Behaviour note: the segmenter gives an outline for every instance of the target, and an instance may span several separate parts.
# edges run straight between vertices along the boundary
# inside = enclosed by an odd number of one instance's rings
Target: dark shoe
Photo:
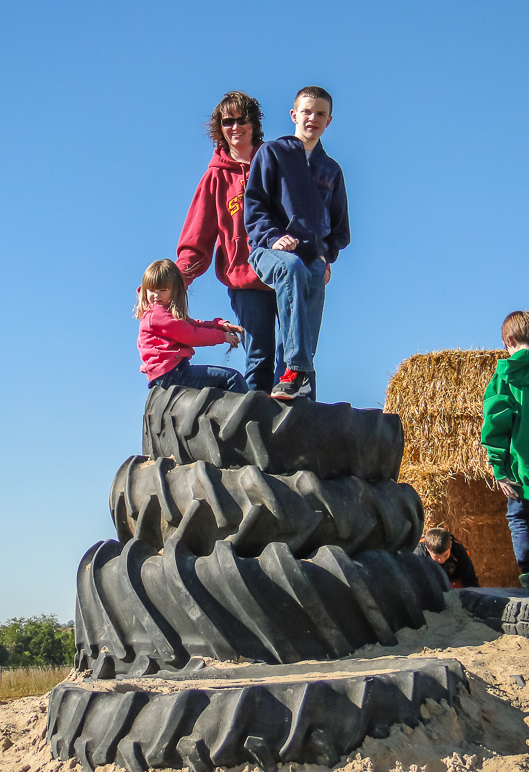
[[[307,373],[299,371],[294,371],[287,369],[277,385],[273,387],[271,394],[272,397],[277,399],[288,400],[301,396],[305,396],[309,394],[311,389]]]

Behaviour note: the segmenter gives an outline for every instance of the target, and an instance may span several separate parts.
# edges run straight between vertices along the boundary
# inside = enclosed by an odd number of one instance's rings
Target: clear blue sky
[[[289,111],[296,90],[315,82],[335,97],[334,120],[322,139],[326,149],[343,167],[349,194],[352,241],[336,263],[328,294],[316,364],[321,401],[347,401],[358,407],[382,405],[389,376],[411,354],[443,348],[499,347],[499,325],[509,311],[529,306],[527,286],[529,230],[529,3],[525,0],[315,0],[228,5],[217,2],[184,3],[177,0],[0,0],[1,176],[0,245],[4,291],[0,568],[0,623],[11,617],[55,612],[63,622],[73,617],[76,568],[84,552],[96,541],[114,537],[107,499],[115,471],[129,455],[140,452],[146,380],[140,373],[132,308],[143,270],[152,260],[173,257],[186,210],[213,150],[202,129],[209,113],[227,90],[242,89],[261,100],[267,139],[292,132]],[[190,311],[199,318],[232,317],[225,290],[211,271],[193,284]],[[225,363],[225,347],[198,352],[195,362]],[[229,364],[242,368],[243,358],[237,351]]]

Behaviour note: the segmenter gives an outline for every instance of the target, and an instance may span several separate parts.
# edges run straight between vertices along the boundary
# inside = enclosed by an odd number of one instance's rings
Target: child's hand
[[[515,500],[519,498],[519,494],[512,486],[522,487],[519,484],[513,481],[508,478],[504,478],[498,481],[499,486],[505,495],[509,498]]]
[[[224,322],[222,325],[222,329],[226,332],[230,332],[238,334],[242,337],[244,336],[244,331],[242,327],[237,325],[232,324],[228,322]]]
[[[296,248],[300,241],[288,234],[286,234],[278,239],[272,246],[272,249],[274,249],[282,251],[293,252]]]
[[[230,332],[225,332],[225,341],[229,343],[232,349],[233,348],[237,348],[239,344],[239,338],[237,334]]]

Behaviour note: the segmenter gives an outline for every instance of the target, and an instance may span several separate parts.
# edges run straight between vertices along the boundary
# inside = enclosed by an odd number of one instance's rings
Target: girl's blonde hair
[[[171,289],[171,298],[168,309],[176,319],[188,319],[188,304],[186,287],[181,272],[174,262],[168,259],[156,261],[150,264],[144,273],[138,295],[138,299],[135,309],[135,317],[140,319],[149,307],[146,290]]]

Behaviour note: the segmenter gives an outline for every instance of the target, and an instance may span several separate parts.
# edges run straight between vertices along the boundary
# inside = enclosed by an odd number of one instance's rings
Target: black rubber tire
[[[179,467],[173,459],[163,458],[153,461],[144,456],[132,456],[118,470],[111,489],[110,506],[118,537],[124,544],[132,537],[142,538],[159,551],[168,538],[175,537],[182,540],[194,554],[200,556],[210,554],[217,540],[229,540],[238,556],[257,557],[271,540],[285,542],[296,558],[308,557],[324,544],[340,546],[349,556],[370,549],[383,549],[393,553],[403,549],[414,550],[424,527],[421,501],[412,487],[389,480],[368,482],[352,476],[322,481],[312,472],[303,471],[290,475],[274,476],[261,472],[256,466],[233,470],[221,470],[203,461]]]
[[[201,460],[223,469],[250,465],[270,474],[288,474],[303,470],[314,472],[321,480],[351,475],[368,480],[397,479],[404,446],[402,425],[398,416],[373,409],[358,410],[345,403],[330,405],[299,398],[289,404],[273,399],[263,392],[234,393],[212,388],[198,390],[174,387],[165,390],[157,386],[151,390],[145,407],[143,453],[153,458],[173,456],[179,465]]]
[[[529,638],[529,589],[513,588],[464,588],[459,591],[462,605],[469,613],[478,618],[494,630],[508,634],[523,636]]]
[[[92,669],[94,678],[112,678],[117,674],[139,675],[183,668],[191,656],[205,656],[220,660],[235,660],[239,657],[276,664],[348,656],[366,643],[396,644],[395,632],[403,627],[420,628],[425,622],[423,610],[438,611],[445,609],[443,592],[449,588],[445,574],[435,562],[407,552],[394,557],[381,550],[365,551],[351,560],[340,547],[321,547],[311,559],[296,561],[284,543],[270,543],[258,558],[238,558],[229,542],[217,542],[211,556],[195,557],[181,541],[169,538],[161,556],[143,540],[132,539],[124,546],[112,540],[94,546],[82,560],[78,574],[78,596],[76,630],[76,665],[79,670]]]
[[[462,667],[456,660],[414,659],[385,660],[383,674],[374,673],[370,662],[345,661],[326,663],[318,674],[318,665],[310,664],[308,680],[294,668],[252,668],[260,683],[250,682],[243,672],[207,674],[206,684],[179,682],[176,693],[159,693],[150,679],[145,679],[144,691],[122,682],[116,691],[98,691],[62,683],[51,691],[47,737],[51,744],[53,756],[64,761],[75,756],[87,772],[96,766],[116,763],[132,772],[142,772],[148,768],[188,768],[193,772],[209,772],[215,767],[233,767],[249,763],[270,772],[281,762],[311,763],[332,767],[344,756],[355,750],[367,735],[379,738],[388,737],[391,725],[398,723],[416,726],[420,719],[420,707],[427,698],[458,706],[458,690],[469,688]]]

